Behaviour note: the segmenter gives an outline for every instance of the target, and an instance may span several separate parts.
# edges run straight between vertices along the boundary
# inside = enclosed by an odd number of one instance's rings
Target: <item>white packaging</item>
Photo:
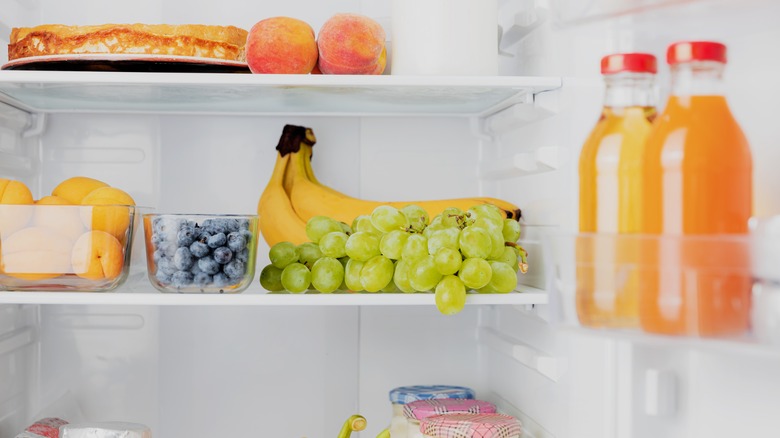
[[[391,34],[392,54],[391,75],[496,75],[498,70],[498,41],[497,0],[393,0]]]
[[[60,431],[60,438],[151,438],[151,430],[145,425],[135,423],[115,422],[101,422],[99,423],[92,423],[70,424],[61,426]]]

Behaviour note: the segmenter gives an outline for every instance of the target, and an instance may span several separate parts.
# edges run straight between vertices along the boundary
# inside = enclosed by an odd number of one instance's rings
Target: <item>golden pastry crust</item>
[[[45,25],[28,28],[12,28],[8,50],[8,60],[34,56],[65,54],[145,54],[189,56],[241,61],[245,59],[244,49],[248,31],[232,26],[190,25],[104,24],[106,25],[86,26]]]

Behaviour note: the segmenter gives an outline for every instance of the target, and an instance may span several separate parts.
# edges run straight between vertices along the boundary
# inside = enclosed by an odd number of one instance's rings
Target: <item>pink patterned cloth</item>
[[[33,435],[26,435],[29,436],[42,437],[49,438],[59,438],[59,427],[68,424],[67,421],[57,418],[45,418],[35,422],[24,431]]]
[[[467,399],[431,399],[429,400],[421,400],[409,403],[404,406],[404,414],[406,418],[418,420],[436,415],[451,413],[470,413],[468,414],[492,413],[496,413],[496,406],[489,402],[481,400]]]
[[[439,438],[515,438],[520,436],[522,430],[520,422],[514,417],[501,414],[446,414],[429,417],[420,420],[421,426],[420,431],[427,436]]]

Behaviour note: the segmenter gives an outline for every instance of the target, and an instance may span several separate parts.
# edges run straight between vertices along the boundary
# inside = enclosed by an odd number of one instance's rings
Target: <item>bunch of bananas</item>
[[[305,231],[306,223],[313,216],[327,216],[350,225],[355,217],[370,214],[378,205],[391,205],[399,209],[408,204],[415,204],[424,208],[432,218],[448,207],[455,207],[465,210],[480,204],[493,204],[500,208],[508,218],[520,219],[520,210],[516,205],[499,199],[484,197],[476,197],[436,200],[396,202],[365,200],[351,197],[320,183],[314,175],[311,165],[312,149],[317,140],[311,128],[292,125],[286,125],[276,148],[278,152],[275,165],[270,179],[261,196],[258,204],[259,226],[265,241],[271,246],[282,241],[288,241],[297,245],[309,241]]]

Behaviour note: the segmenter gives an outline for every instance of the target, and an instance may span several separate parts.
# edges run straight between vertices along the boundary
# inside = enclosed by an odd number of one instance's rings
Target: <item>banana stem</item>
[[[352,415],[345,421],[341,430],[338,435],[338,438],[350,438],[352,431],[360,431],[365,429],[367,424],[366,420],[363,416],[359,415]]]

